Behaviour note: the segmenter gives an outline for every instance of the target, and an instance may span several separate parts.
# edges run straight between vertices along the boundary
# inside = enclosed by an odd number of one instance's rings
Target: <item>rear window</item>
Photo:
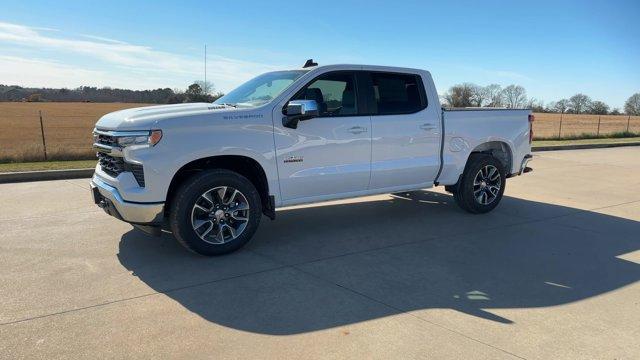
[[[408,74],[382,73],[371,73],[374,92],[375,106],[374,113],[379,115],[402,114],[417,112],[425,108],[426,104],[422,89],[422,83],[418,75]]]

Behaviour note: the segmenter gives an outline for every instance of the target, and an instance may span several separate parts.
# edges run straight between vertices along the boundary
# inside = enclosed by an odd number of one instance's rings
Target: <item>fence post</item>
[[[561,112],[560,122],[559,131],[558,137],[560,140],[561,136],[562,125],[563,117],[563,113]]]
[[[597,136],[599,136],[601,121],[601,117],[599,114],[598,123],[597,132]]]
[[[46,143],[43,125],[43,120],[41,110],[39,110],[39,116],[41,131],[43,148],[44,150],[44,156],[45,162],[47,159],[47,154]]]
[[[630,124],[630,114],[628,117],[627,128],[626,132],[628,133],[630,128],[629,126]]]

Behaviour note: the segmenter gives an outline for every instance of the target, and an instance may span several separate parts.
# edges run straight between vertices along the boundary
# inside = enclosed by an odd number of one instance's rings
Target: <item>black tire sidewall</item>
[[[188,249],[199,254],[210,256],[215,255],[220,255],[232,252],[244,246],[253,236],[258,227],[262,213],[262,207],[259,193],[250,181],[241,175],[227,170],[208,170],[198,173],[185,181],[181,186],[173,199],[169,219],[171,230],[178,241]],[[230,186],[242,192],[249,203],[249,222],[242,234],[235,239],[223,244],[212,244],[204,241],[196,234],[191,225],[191,212],[196,200],[205,192],[218,186]]]
[[[473,213],[485,213],[494,209],[501,201],[505,189],[506,181],[506,173],[504,167],[500,161],[490,155],[484,154],[471,154],[460,183],[458,187],[456,202],[464,209]],[[500,173],[501,185],[497,198],[489,204],[484,205],[477,202],[473,194],[473,182],[478,171],[486,165],[492,165],[496,167]]]

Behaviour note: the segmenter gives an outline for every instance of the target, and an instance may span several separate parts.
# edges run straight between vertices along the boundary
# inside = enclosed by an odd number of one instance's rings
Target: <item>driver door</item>
[[[368,189],[371,170],[371,120],[369,115],[358,115],[364,107],[357,90],[357,77],[355,71],[336,71],[323,74],[314,79],[294,95],[290,100],[316,100],[320,116],[299,122],[296,129],[284,127],[279,120],[284,116],[279,108],[274,109],[275,143],[282,200],[288,204],[334,198]]]

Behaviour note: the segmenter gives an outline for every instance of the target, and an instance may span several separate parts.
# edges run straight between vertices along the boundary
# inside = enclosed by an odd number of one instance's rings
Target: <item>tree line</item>
[[[485,86],[481,86],[471,83],[462,83],[451,87],[440,97],[445,107],[493,107],[516,108],[527,108],[537,112],[571,113],[575,114],[618,115],[623,114],[618,108],[612,108],[602,101],[593,100],[587,95],[579,93],[567,99],[562,99],[545,104],[540,100],[527,96],[525,87],[513,84],[505,87],[497,84],[492,84]],[[624,113],[630,115],[640,115],[640,93],[635,93],[626,100],[624,107]]]
[[[213,102],[224,94],[215,91],[212,82],[195,81],[184,90],[179,89],[161,88],[150,90],[133,90],[105,87],[101,88],[84,86],[73,89],[61,88],[27,88],[18,86],[0,85],[0,101],[14,101],[37,102],[49,101],[58,102],[108,102],[143,103],[172,104],[191,102]]]
[[[184,90],[179,89],[161,88],[150,90],[134,90],[105,87],[101,88],[84,86],[73,89],[61,88],[27,88],[18,86],[0,85],[0,101],[21,101],[36,102],[43,101],[66,102],[117,102],[171,104],[193,102],[212,102],[224,95],[220,92],[216,92],[211,82],[196,81]],[[514,84],[503,87],[498,84],[492,84],[485,86],[481,86],[471,83],[463,83],[451,87],[441,97],[444,107],[487,107],[528,108],[536,112],[547,112],[603,115],[607,114],[618,115],[623,113],[620,109],[612,108],[602,101],[592,100],[589,96],[579,93],[567,99],[562,99],[545,104],[540,100],[528,96],[524,87]],[[623,111],[626,115],[640,115],[640,93],[635,93],[626,100]]]

